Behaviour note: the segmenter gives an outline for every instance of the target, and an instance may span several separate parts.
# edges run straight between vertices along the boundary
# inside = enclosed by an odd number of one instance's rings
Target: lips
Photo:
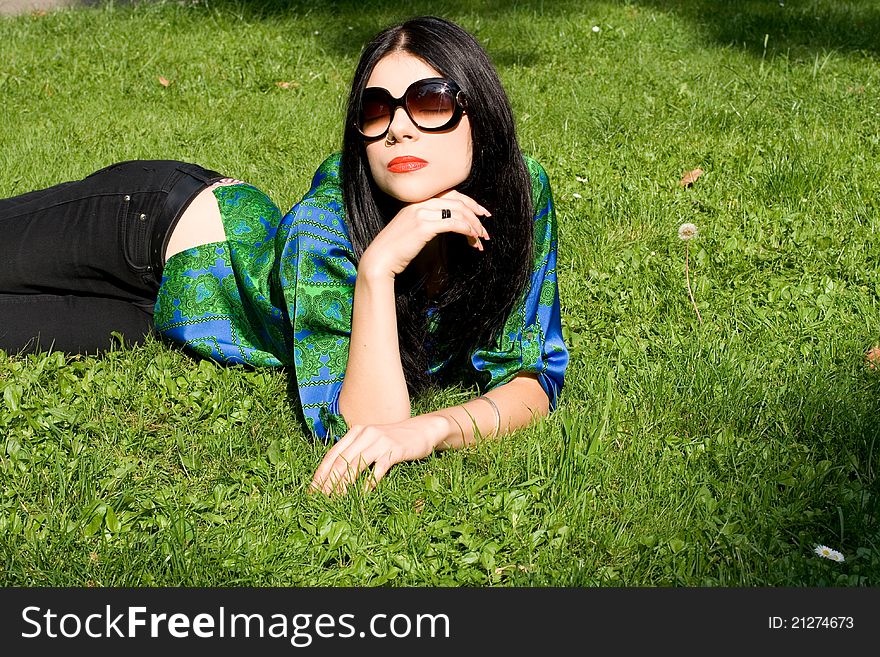
[[[387,168],[390,171],[394,173],[403,173],[416,171],[428,165],[428,162],[415,156],[400,156],[393,159],[388,163]]]

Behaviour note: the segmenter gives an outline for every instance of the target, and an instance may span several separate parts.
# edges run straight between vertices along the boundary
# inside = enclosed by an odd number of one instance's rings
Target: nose
[[[393,141],[398,142],[403,140],[416,138],[419,132],[417,128],[412,121],[403,106],[399,106],[395,108],[388,130],[388,134],[392,137]]]

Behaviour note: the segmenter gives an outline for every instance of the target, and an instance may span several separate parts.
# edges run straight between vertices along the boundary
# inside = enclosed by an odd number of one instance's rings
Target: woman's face
[[[423,132],[413,124],[403,107],[397,107],[386,137],[367,143],[366,150],[371,174],[379,189],[394,198],[406,203],[422,201],[454,188],[465,180],[470,173],[472,161],[472,148],[471,131],[468,116],[464,114],[457,126],[442,132]],[[422,60],[407,53],[395,52],[387,55],[376,64],[365,86],[385,88],[394,98],[399,98],[413,82],[442,75]],[[411,158],[407,165],[401,158]]]

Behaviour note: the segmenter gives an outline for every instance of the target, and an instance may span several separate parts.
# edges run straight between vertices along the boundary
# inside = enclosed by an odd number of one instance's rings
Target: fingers
[[[353,461],[348,460],[345,455],[341,454],[331,457],[328,453],[320,466],[324,471],[321,475],[316,472],[310,486],[310,492],[321,492],[328,496],[334,493],[345,493],[349,484],[357,478],[361,472],[368,467],[362,455],[356,455]]]
[[[437,198],[445,199],[449,198],[459,200],[470,208],[474,214],[488,217],[492,216],[488,209],[487,209],[472,198],[453,189],[440,194]]]
[[[392,466],[393,464],[390,458],[382,458],[377,461],[368,477],[367,477],[364,488],[365,492],[369,492],[375,489],[379,481],[385,476]]]
[[[425,225],[427,230],[433,235],[445,232],[454,232],[464,235],[469,238],[470,244],[479,250],[483,250],[481,239],[490,239],[488,232],[471,205],[455,198],[435,198],[422,203],[417,211],[417,215]],[[443,210],[448,210],[448,218],[443,217]],[[482,212],[480,205],[477,210]]]
[[[354,427],[328,451],[315,473],[309,489],[313,492],[322,492],[327,495],[334,494],[344,494],[352,483],[365,471],[376,464],[373,474],[368,480],[373,482],[369,489],[374,488],[376,483],[384,476],[393,464],[390,446],[381,439],[381,435],[363,427]]]
[[[328,476],[333,468],[339,454],[351,445],[364,428],[358,426],[354,426],[338,441],[328,450],[318,467],[313,477],[311,484],[312,490],[321,490],[328,478]]]

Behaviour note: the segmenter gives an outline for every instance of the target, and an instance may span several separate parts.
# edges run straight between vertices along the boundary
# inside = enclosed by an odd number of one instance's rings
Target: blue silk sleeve
[[[348,429],[339,411],[339,397],[347,363],[351,330],[351,320],[356,268],[353,250],[343,218],[343,208],[339,183],[339,156],[334,154],[318,168],[309,193],[283,217],[279,228],[280,272],[282,289],[293,327],[293,361],[300,403],[306,423],[315,436],[324,441],[339,439]]]

